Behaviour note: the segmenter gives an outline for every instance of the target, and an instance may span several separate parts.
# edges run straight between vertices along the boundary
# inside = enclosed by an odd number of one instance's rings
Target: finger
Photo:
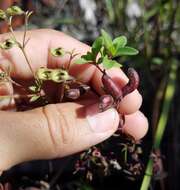
[[[135,140],[139,140],[145,136],[148,130],[148,121],[147,119],[142,112],[138,111],[132,114],[128,115],[125,116],[125,124],[122,128],[122,132],[123,132],[133,137],[134,137]]]
[[[115,109],[110,109],[104,112],[99,113],[98,105],[96,104],[85,106],[75,103],[62,103],[64,104],[50,105],[25,112],[1,112],[0,117],[1,128],[0,139],[1,148],[0,152],[1,156],[0,165],[0,170],[6,169],[18,163],[30,160],[39,159],[46,159],[65,156],[81,151],[103,141],[112,135],[117,129],[119,122],[119,116]],[[4,119],[8,117],[9,126]]]
[[[75,53],[85,54],[90,48],[90,47],[69,36],[54,30],[42,29],[44,30],[35,30],[27,32],[27,38],[31,38],[26,47],[26,51],[31,63],[34,70],[42,66],[56,68],[67,64],[69,60],[69,56],[67,55],[60,58],[55,58],[49,54],[51,48],[61,47],[67,51],[72,51],[75,47]],[[84,82],[92,82],[92,84],[98,92],[102,92],[101,88],[102,88],[101,78],[102,74],[93,66],[88,64],[82,65],[76,65],[74,64],[71,68],[71,74],[82,80]],[[28,78],[32,77],[32,73],[30,71],[23,55],[21,51],[17,48],[13,48],[5,53],[1,53],[3,59],[7,59],[12,63],[13,67],[13,76],[22,78]],[[136,91],[131,94],[127,96],[121,103],[121,107],[120,112],[125,114],[129,114],[134,112],[138,110],[141,105],[142,99],[141,95]],[[124,86],[128,81],[127,76],[119,69],[111,69],[108,74],[115,80],[120,87]],[[22,32],[18,32],[16,35],[18,40],[22,41]],[[1,40],[7,38],[7,34],[1,37]],[[36,53],[34,53],[34,49],[36,49]],[[8,59],[10,57],[12,59]]]
[[[94,66],[87,64],[83,65],[74,65],[71,69],[71,73],[75,76],[80,79],[84,82],[91,82],[93,87],[95,88],[95,90],[101,94],[103,94],[101,76],[102,78],[102,73],[97,69]],[[72,49],[72,44],[76,47],[75,52],[79,53],[84,54],[90,49],[89,46],[86,45],[68,36],[62,34],[60,35],[63,35],[63,39],[62,37],[61,38],[59,33],[55,31],[54,35],[52,35],[50,46],[51,48],[56,47],[62,47],[66,49],[66,50],[71,49]],[[142,97],[138,91],[137,90],[128,95],[121,101],[120,106],[120,113],[125,114],[130,114],[136,112],[140,107],[142,103]],[[114,68],[107,71],[107,72],[113,79],[116,83],[119,88],[121,88],[127,84],[129,79],[127,77],[122,70],[117,68]],[[65,65],[67,61],[68,57],[64,57],[64,59],[58,59],[51,56],[50,55],[49,63],[55,67],[55,63],[59,66],[63,64]]]
[[[140,107],[142,103],[142,97],[138,91],[139,90],[136,90],[124,97],[120,103],[120,110],[119,108],[120,113],[125,114],[130,114],[136,112]],[[116,68],[112,68],[112,69],[107,70],[107,73],[111,76],[113,80],[117,85],[120,89],[127,84],[129,79],[127,77],[121,69]],[[92,78],[92,82],[93,86],[97,92],[101,93],[101,94],[103,93],[102,86],[103,86],[102,83],[101,79],[102,75],[99,70],[96,70],[93,77]]]

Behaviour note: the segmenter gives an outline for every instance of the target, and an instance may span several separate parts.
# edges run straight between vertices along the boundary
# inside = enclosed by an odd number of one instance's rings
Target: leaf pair
[[[126,55],[134,55],[138,54],[138,50],[137,50],[134,48],[126,46],[127,42],[127,38],[124,36],[120,36],[116,38],[113,41],[111,38],[109,34],[103,30],[101,31],[104,42],[104,45],[108,55],[109,55],[113,58]]]

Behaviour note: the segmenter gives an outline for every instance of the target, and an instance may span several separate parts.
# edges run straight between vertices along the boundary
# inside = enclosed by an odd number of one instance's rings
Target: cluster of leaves
[[[113,67],[121,67],[122,65],[118,62],[115,60],[118,58],[125,55],[134,55],[138,54],[138,50],[128,46],[126,46],[127,42],[127,38],[124,36],[122,36],[116,37],[113,41],[111,37],[106,31],[102,30],[101,31],[101,36],[96,39],[92,45],[92,48],[90,52],[87,52],[87,54],[82,56],[82,57],[75,62],[78,64],[91,63],[96,65],[101,64],[102,64],[105,69],[109,69]]]

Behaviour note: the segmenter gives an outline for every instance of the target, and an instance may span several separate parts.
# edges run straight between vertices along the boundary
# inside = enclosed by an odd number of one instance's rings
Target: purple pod
[[[112,96],[110,95],[104,95],[100,97],[99,102],[99,108],[101,112],[102,112],[114,106],[114,100]]]
[[[132,92],[136,89],[138,88],[139,84],[139,76],[135,69],[133,68],[129,68],[128,71],[127,76],[128,74],[129,81],[122,89],[122,91],[123,97]]]
[[[118,88],[118,87],[112,79],[113,78],[109,77],[105,72],[102,77],[102,81],[104,89],[108,94],[112,95],[112,97],[116,100],[122,99],[122,92],[120,88]]]
[[[65,97],[69,98],[70,99],[75,100],[79,98],[80,96],[80,90],[78,89],[69,89],[65,91]]]

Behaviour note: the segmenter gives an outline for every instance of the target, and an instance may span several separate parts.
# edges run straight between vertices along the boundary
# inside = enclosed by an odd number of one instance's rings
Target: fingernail
[[[98,104],[97,104],[89,106],[86,110],[86,113],[87,119],[92,130],[96,133],[102,133],[113,129],[116,119],[117,114],[115,109],[113,108],[107,110],[103,112],[100,112]]]

